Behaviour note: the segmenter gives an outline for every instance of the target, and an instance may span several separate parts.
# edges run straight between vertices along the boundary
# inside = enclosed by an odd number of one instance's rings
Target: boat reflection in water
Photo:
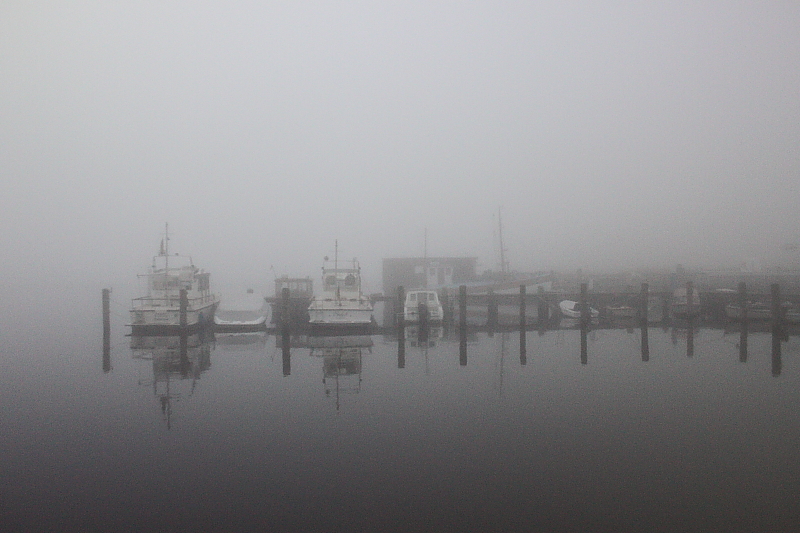
[[[153,393],[159,400],[163,417],[167,424],[168,429],[171,429],[172,415],[172,403],[181,399],[191,397],[202,374],[210,368],[211,364],[210,356],[214,339],[212,332],[202,331],[190,335],[154,336],[135,335],[131,337],[132,358],[152,362],[152,380],[139,380],[139,385],[152,385]]]
[[[416,325],[405,327],[405,338],[410,347],[423,349],[436,347],[440,343],[444,336],[444,328],[441,326],[431,326],[427,327]]]
[[[368,335],[356,335],[354,336],[335,336],[309,337],[310,355],[323,358],[323,382],[326,396],[334,395],[335,399],[337,412],[340,408],[340,395],[345,394],[359,394],[361,385],[362,357],[364,348],[370,353],[373,345],[372,337]]]

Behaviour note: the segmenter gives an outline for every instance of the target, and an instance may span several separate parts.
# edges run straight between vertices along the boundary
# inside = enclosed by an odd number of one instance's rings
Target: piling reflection
[[[163,418],[170,430],[172,426],[172,403],[192,396],[201,375],[211,367],[211,354],[214,343],[213,333],[201,331],[193,334],[165,336],[132,336],[130,345],[133,359],[151,362],[152,380],[139,380],[139,384],[152,386],[154,396],[159,400]]]
[[[643,362],[648,362],[650,353],[649,346],[649,330],[647,318],[643,317],[641,320],[640,328],[641,334],[641,358]]]

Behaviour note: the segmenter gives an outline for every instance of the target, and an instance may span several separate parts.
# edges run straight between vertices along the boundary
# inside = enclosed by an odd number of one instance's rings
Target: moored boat
[[[361,281],[361,270],[357,259],[340,262],[338,258],[338,242],[336,248],[336,253],[332,262],[326,257],[322,269],[322,293],[314,296],[308,308],[309,318],[309,323],[313,328],[336,329],[367,328],[373,324],[373,305],[369,298],[365,297],[362,292]]]
[[[266,299],[271,303],[272,311],[271,322],[280,327],[284,325],[284,321],[291,326],[302,326],[307,325],[309,320],[308,309],[313,297],[313,281],[310,277],[298,278],[291,278],[285,275],[275,279],[275,288],[274,297]],[[284,291],[288,291],[288,301],[284,301]]]
[[[725,314],[728,319],[738,321],[746,319],[749,320],[771,320],[772,314],[770,306],[760,302],[749,302],[745,307],[739,304],[729,304],[725,306]]]
[[[581,306],[580,302],[569,300],[564,300],[559,303],[559,309],[563,316],[569,318],[581,318]],[[596,318],[599,316],[599,312],[596,308],[589,307],[590,318]]]
[[[427,289],[418,289],[407,291],[403,309],[404,321],[408,323],[439,323],[443,320],[444,312],[436,291]]]
[[[698,316],[701,309],[700,292],[693,287],[690,294],[685,286],[674,289],[671,303],[670,310],[672,316],[678,318],[686,318]]]
[[[196,267],[193,263],[191,257],[169,254],[169,235],[167,230],[158,255],[154,256],[152,265],[149,272],[139,276],[146,281],[146,295],[133,299],[131,311],[131,325],[134,332],[152,329],[197,328],[212,324],[220,298],[210,291],[210,274]],[[186,295],[182,303],[182,294]]]
[[[271,313],[271,310],[264,297],[254,292],[251,288],[246,293],[237,295],[230,297],[223,297],[218,307],[214,317],[214,321],[215,325],[225,328],[236,327],[245,327],[254,328],[265,325]]]

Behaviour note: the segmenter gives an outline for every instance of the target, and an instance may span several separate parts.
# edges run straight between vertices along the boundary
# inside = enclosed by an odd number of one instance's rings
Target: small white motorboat
[[[444,312],[436,291],[427,289],[409,290],[406,294],[403,311],[404,321],[408,323],[442,323]]]
[[[564,300],[559,303],[559,308],[563,316],[569,318],[581,318],[581,306],[580,302],[569,300]],[[596,308],[589,307],[590,318],[595,318],[599,317],[599,312]]]

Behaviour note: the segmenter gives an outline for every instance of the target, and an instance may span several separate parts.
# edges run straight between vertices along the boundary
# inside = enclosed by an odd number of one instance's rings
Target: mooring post
[[[772,327],[772,349],[771,353],[772,357],[772,375],[776,377],[780,376],[782,368],[781,349],[781,341],[783,337],[782,330],[782,317],[780,297],[780,285],[776,283],[771,285],[771,299]]]
[[[103,325],[103,353],[102,366],[105,373],[109,372],[111,367],[110,360],[110,294],[111,290],[106,288],[107,289],[102,289],[102,303]]]
[[[640,297],[640,315],[642,323],[646,325],[649,321],[648,311],[649,295],[649,284],[645,282],[641,284]]]
[[[179,342],[180,372],[183,377],[186,377],[188,374],[191,366],[188,357],[188,333],[187,328],[181,329]]]
[[[404,285],[397,286],[397,300],[394,306],[395,316],[395,320],[399,330],[403,330],[405,326],[404,309],[405,311],[405,294]]]
[[[466,330],[467,322],[467,312],[466,314],[467,306],[467,289],[466,285],[459,285],[459,326],[461,330]]]
[[[442,289],[439,294],[443,311],[442,323],[443,327],[447,328],[450,324],[452,316],[450,307],[450,303],[449,294],[447,289]]]
[[[588,297],[588,288],[587,283],[580,283],[580,316],[582,328],[584,323],[588,323],[589,319],[589,310],[587,301]]]
[[[466,285],[460,285],[459,288],[459,360],[460,366],[467,366],[467,318],[466,314],[467,304],[467,290]]]
[[[398,336],[398,359],[397,368],[401,369],[405,368],[405,338],[404,329],[400,329]]]
[[[187,329],[187,324],[188,296],[186,289],[180,289],[180,298],[179,317],[180,327],[182,331]]]
[[[742,322],[746,322],[748,319],[748,302],[747,293],[746,282],[743,281],[738,284],[738,297],[739,305],[741,312],[740,318]]]
[[[781,299],[780,284],[775,283],[771,285],[771,308],[772,326],[773,334],[780,334],[782,330],[782,312]]]
[[[281,334],[282,362],[282,369],[284,377],[290,376],[291,372],[291,336],[288,327],[284,327]]]
[[[537,313],[537,321],[541,324],[549,320],[549,305],[542,286],[539,286],[537,291],[539,296],[538,302]]]
[[[283,287],[281,291],[280,315],[279,320],[281,328],[288,329],[290,325],[291,320],[290,315],[290,289],[287,287]]]
[[[527,360],[526,353],[526,287],[523,283],[520,287],[520,365],[526,365]]]
[[[746,282],[743,281],[738,283],[738,301],[741,314],[740,317],[740,332],[739,355],[739,361],[743,363],[747,362],[748,323],[748,302]]]

